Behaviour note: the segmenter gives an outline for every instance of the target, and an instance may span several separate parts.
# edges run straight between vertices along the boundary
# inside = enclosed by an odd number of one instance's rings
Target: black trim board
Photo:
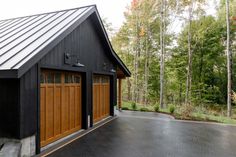
[[[0,70],[0,78],[18,78],[18,71],[16,70]]]
[[[39,149],[41,148],[40,141],[40,119],[41,121],[40,114],[40,67],[41,69],[40,64],[37,64],[37,89],[38,87],[37,92],[37,120],[38,118],[37,122],[37,126],[36,139],[36,154],[39,154],[41,150]]]
[[[41,65],[41,69],[48,69],[52,70],[65,71],[80,72],[78,73],[83,72],[81,73],[86,72],[88,72],[83,68],[85,67],[75,67],[67,66],[69,67],[59,66],[50,66],[52,65],[49,66]]]

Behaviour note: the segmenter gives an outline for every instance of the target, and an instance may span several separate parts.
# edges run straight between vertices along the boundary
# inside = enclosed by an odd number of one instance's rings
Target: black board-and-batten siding
[[[39,99],[40,95],[39,87],[40,69],[49,69],[80,72],[82,76],[82,127],[86,129],[88,122],[88,115],[90,115],[90,120],[92,120],[92,78],[93,74],[100,74],[109,75],[111,79],[111,104],[116,105],[116,73],[109,71],[112,69],[116,69],[117,64],[115,64],[110,52],[108,54],[109,48],[104,41],[105,40],[100,31],[101,28],[97,27],[98,22],[93,13],[89,18],[88,18],[53,48],[37,63],[18,79],[0,79],[0,93],[2,98],[0,100],[0,136],[20,139],[34,135],[39,134],[39,108]],[[79,62],[85,65],[84,67],[74,67],[65,63],[65,53],[75,54],[79,57]],[[111,108],[111,114],[113,114],[113,108]]]

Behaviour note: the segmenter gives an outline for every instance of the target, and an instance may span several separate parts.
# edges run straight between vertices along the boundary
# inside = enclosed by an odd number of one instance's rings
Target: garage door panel
[[[101,89],[100,85],[98,85],[97,94],[98,99],[97,112],[97,118],[98,120],[101,116],[101,111],[102,101],[101,103],[102,99],[101,101],[102,92],[101,94]]]
[[[103,118],[104,112],[103,113],[104,103],[104,90],[102,85],[100,85],[100,107],[99,105],[100,110],[99,117],[102,118]]]
[[[69,101],[70,95],[69,95],[70,93],[69,88],[70,87],[66,86],[64,88],[64,98],[62,110],[62,132],[65,132],[69,130]]]
[[[42,131],[41,132],[41,137],[40,135],[41,141],[45,141],[45,128],[46,130],[45,125],[45,121],[46,117],[45,119],[46,114],[45,114],[46,98],[46,87],[41,87],[41,91],[40,95],[41,99],[41,103],[40,107],[41,113],[40,120],[41,122],[40,127]]]
[[[81,113],[81,100],[80,102],[81,98],[81,91],[80,86],[77,86],[75,92],[75,125],[76,127],[80,127],[81,125],[81,115],[80,117]]]
[[[106,94],[107,98],[105,99],[106,101],[106,110],[105,113],[106,111],[106,116],[108,116],[110,112],[110,104],[109,106],[110,102],[110,85],[107,85],[106,88]]]
[[[41,133],[41,146],[44,146],[61,138],[81,129],[81,92],[80,75],[74,73],[46,71],[43,71],[41,78],[40,96],[41,106],[41,117],[40,121]],[[66,82],[65,80],[65,76],[68,76]]]
[[[54,122],[54,116],[53,118],[54,114],[54,88],[49,86],[46,90],[46,139],[50,138],[54,136],[54,128],[53,130]]]
[[[70,113],[69,111],[70,123],[70,129],[73,129],[75,126],[75,87],[73,86],[68,88],[70,89],[70,98],[69,105],[70,103],[69,107]]]
[[[93,118],[94,122],[96,122],[110,115],[110,90],[109,81],[109,77],[105,76],[101,76],[95,75],[93,81],[94,79],[93,86]]]
[[[54,127],[54,131],[55,135],[59,135],[61,132],[61,93],[62,91],[61,86],[57,86],[55,89],[55,93],[54,100],[55,101],[54,108],[54,120],[55,122]]]
[[[100,91],[101,91],[100,85],[95,85],[95,91],[94,96],[95,94],[95,101],[94,99],[95,104],[94,102],[95,113],[95,117],[94,118],[96,122],[97,120],[98,122],[99,118],[101,118],[102,113],[101,109],[102,105],[101,99],[101,95]]]

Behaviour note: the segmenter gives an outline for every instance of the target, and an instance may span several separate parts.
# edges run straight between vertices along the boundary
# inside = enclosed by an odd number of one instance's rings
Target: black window
[[[47,78],[47,83],[54,83],[54,74],[52,73],[48,73]]]
[[[100,77],[98,76],[94,76],[93,79],[93,83],[100,83]]]
[[[71,74],[65,74],[65,83],[73,83],[73,78]]]
[[[75,74],[74,79],[75,84],[76,83],[80,83],[80,76],[76,76]]]
[[[45,74],[41,73],[40,76],[40,83],[45,83]]]
[[[102,83],[109,83],[109,77],[102,77]]]
[[[54,77],[55,75],[55,83],[61,83],[61,73],[55,73]]]

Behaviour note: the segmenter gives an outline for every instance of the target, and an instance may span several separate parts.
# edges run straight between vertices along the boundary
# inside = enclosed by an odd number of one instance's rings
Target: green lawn
[[[222,123],[229,124],[236,124],[236,120],[234,119],[223,116],[208,115],[207,114],[197,113],[193,113],[193,117],[202,118],[204,120],[205,118],[206,122],[208,120],[210,120]]]
[[[221,112],[218,112],[214,110],[212,112],[212,110],[208,108],[203,108],[206,110],[200,110],[197,108],[195,108],[195,109],[188,118],[183,118],[181,114],[181,108],[180,106],[176,106],[174,114],[171,114],[178,119],[192,120],[203,121],[209,121],[222,123],[227,124],[236,124],[236,119],[234,118],[229,118],[224,115],[222,115],[222,111],[224,113],[226,113],[225,109],[221,109]],[[154,112],[154,106],[150,105],[147,105],[145,106],[141,104],[136,104],[136,111],[140,111],[140,109],[145,108],[149,111],[152,112]],[[134,110],[132,107],[132,103],[130,102],[123,102],[122,105],[122,109],[125,110]],[[159,109],[159,112],[163,112],[169,114],[170,114],[169,109],[167,108],[165,109]],[[235,107],[233,110],[234,112],[232,113],[235,113],[236,109]],[[235,117],[234,115],[233,117]]]

